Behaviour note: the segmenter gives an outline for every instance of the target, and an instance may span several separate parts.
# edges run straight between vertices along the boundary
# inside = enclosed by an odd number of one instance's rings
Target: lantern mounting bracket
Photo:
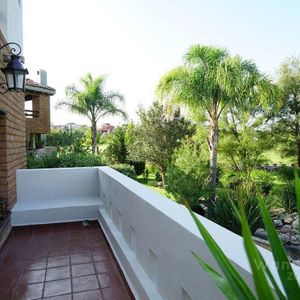
[[[3,82],[1,83],[0,84],[0,94],[4,94],[8,92],[7,83]]]
[[[6,67],[1,69],[4,74],[6,78],[6,82],[0,83],[0,94],[3,94],[9,91],[13,91],[17,92],[21,91],[25,91],[26,74],[28,74],[28,70],[24,68],[23,63],[24,62],[23,57],[20,56],[22,49],[18,43],[14,42],[8,42],[0,47],[0,51],[6,47],[10,45],[9,54],[7,55],[3,55],[4,57],[3,61],[8,63]]]
[[[20,55],[22,51],[21,47],[18,43],[14,42],[9,42],[0,47],[0,51],[9,45],[14,45],[14,47],[11,47],[10,52],[11,55],[14,55],[19,56]],[[16,47],[18,48],[15,48]]]

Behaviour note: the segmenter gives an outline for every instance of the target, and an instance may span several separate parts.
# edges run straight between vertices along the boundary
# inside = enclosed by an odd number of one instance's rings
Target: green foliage
[[[130,124],[115,128],[113,132],[107,136],[106,140],[107,148],[103,151],[103,155],[107,158],[108,164],[129,164],[133,166],[137,176],[143,174],[145,167],[145,162],[141,161],[135,161],[129,160],[128,155],[128,149],[127,151],[128,145],[133,143],[134,138],[132,134],[135,127],[131,122]]]
[[[294,179],[294,168],[286,166],[283,166],[279,167],[274,171],[273,172],[280,177],[281,180],[285,182],[286,181],[293,181]]]
[[[111,165],[110,167],[123,174],[129,177],[134,179],[136,178],[136,174],[133,166],[132,166],[128,164],[114,164],[116,165]]]
[[[294,181],[291,181],[284,184],[285,185],[276,186],[273,188],[270,195],[272,199],[272,206],[276,208],[280,208],[284,210],[285,212],[290,214],[294,212],[296,212],[296,196],[294,184]]]
[[[58,106],[65,106],[75,113],[77,113],[89,119],[91,124],[92,153],[95,153],[96,148],[97,130],[97,123],[99,119],[109,115],[120,115],[126,118],[127,116],[125,112],[120,105],[124,102],[124,97],[119,93],[115,91],[110,91],[106,92],[104,88],[105,78],[104,76],[100,76],[94,79],[91,74],[89,73],[81,78],[81,88],[79,89],[74,85],[66,86],[66,100],[58,103]]]
[[[269,134],[264,129],[263,124],[265,120],[265,116],[260,106],[255,103],[249,103],[246,102],[238,108],[231,108],[227,110],[222,119],[221,125],[222,125],[221,133],[220,148],[221,158],[225,161],[228,168],[238,173],[242,173],[245,178],[249,177],[253,169],[264,162],[263,153],[270,148],[269,143]]]
[[[168,163],[170,162],[173,152],[177,146],[179,146],[182,138],[192,133],[193,129],[190,123],[180,115],[180,111],[176,111],[170,116],[165,116],[163,106],[156,102],[147,110],[140,108],[138,114],[140,118],[140,124],[133,129],[132,136],[132,143],[128,144],[128,158],[132,161],[146,161],[157,167],[161,173],[164,181]]]
[[[218,192],[217,196],[214,200],[207,202],[208,209],[207,212],[207,217],[213,221],[226,228],[240,235],[242,234],[242,229],[240,221],[239,216],[236,212],[232,207],[232,203],[236,206],[242,207],[249,225],[251,232],[255,232],[255,230],[262,226],[262,217],[261,212],[259,208],[258,199],[260,197],[257,192],[246,190],[241,190],[236,191],[226,191]]]
[[[246,180],[246,178],[245,174],[236,171],[228,170],[224,169],[226,170],[223,170],[223,173],[221,177],[220,181],[223,187],[235,190],[239,187],[243,185],[243,184]]]
[[[122,126],[120,127],[116,127],[113,132],[108,135],[107,134],[107,138],[106,142],[107,146],[103,153],[107,158],[109,163],[112,164],[119,164],[117,163],[123,164],[127,162],[127,150],[125,142],[125,138],[126,126]]]
[[[96,155],[79,153],[76,154],[72,153],[67,153],[55,152],[48,156],[44,155],[40,157],[37,157],[33,155],[27,155],[27,169],[50,168],[54,168],[75,167],[86,167],[99,166],[103,165],[102,161],[100,157]]]
[[[173,194],[177,200],[179,202],[183,203],[188,202],[190,206],[194,209],[199,205],[198,199],[202,196],[204,196],[207,191],[209,172],[208,158],[203,153],[202,145],[191,139],[186,139],[179,148],[176,149],[172,158],[172,162],[169,164],[167,174],[168,181],[167,190]]]
[[[211,168],[210,177],[211,181],[212,199],[215,195],[215,188],[217,180],[217,156],[219,129],[219,119],[226,108],[231,108],[244,106],[245,102],[250,103],[263,103],[270,99],[273,91],[273,86],[270,81],[265,75],[260,73],[253,61],[245,60],[238,56],[230,56],[226,49],[199,45],[193,45],[188,51],[184,57],[184,64],[170,71],[162,77],[158,86],[158,95],[170,104],[184,105],[191,111],[206,117],[210,127],[210,132],[207,138],[208,144],[211,154],[210,164]]]
[[[241,225],[244,245],[251,268],[254,285],[255,285],[256,295],[254,295],[250,288],[223,252],[203,225],[198,217],[190,210],[189,210],[200,232],[212,254],[216,260],[223,273],[224,274],[220,274],[199,257],[197,254],[193,253],[201,267],[206,271],[227,299],[258,299],[262,300],[269,299],[300,299],[300,287],[290,262],[283,246],[281,243],[271,218],[262,198],[258,198],[259,205],[262,216],[265,229],[266,229],[275,263],[284,292],[279,287],[267,265],[257,248],[252,238],[251,233],[244,209],[240,206],[240,213],[233,204],[231,208],[235,211]],[[300,180],[296,174],[297,207],[300,209]]]
[[[134,168],[135,172],[137,176],[144,174],[145,168],[145,164],[146,166],[145,162],[132,162],[131,160],[130,165],[132,165]]]
[[[231,189],[236,190],[240,187],[254,186],[257,190],[265,195],[268,195],[274,185],[275,178],[275,174],[269,171],[257,169],[252,170],[250,175],[248,175],[242,172],[224,169],[220,180],[223,186],[223,187]]]
[[[86,143],[86,131],[82,130],[52,130],[50,134],[47,134],[46,141],[47,146],[54,146],[58,148],[58,150],[64,150],[73,153],[84,153],[88,151],[88,147]]]
[[[251,182],[255,185],[257,189],[261,190],[263,194],[268,195],[270,192],[274,184],[274,179],[275,181],[274,175],[270,172],[263,170],[255,169],[251,174],[251,179],[250,177]]]
[[[278,109],[274,109],[273,117],[272,132],[276,141],[280,143],[282,152],[283,154],[294,157],[294,161],[297,161],[298,168],[300,165],[300,142],[299,144],[300,136],[300,109],[299,105],[300,95],[300,57],[290,57],[283,62],[280,67],[278,85],[281,91],[279,107]]]

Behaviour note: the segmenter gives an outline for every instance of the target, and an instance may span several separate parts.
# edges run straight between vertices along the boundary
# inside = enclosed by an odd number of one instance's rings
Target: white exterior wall
[[[8,42],[17,42],[23,49],[23,17],[22,0],[0,0],[0,29]]]
[[[100,191],[105,208],[101,209],[99,216],[100,222],[121,265],[131,280],[131,284],[141,299],[195,300],[200,299],[216,300],[224,298],[213,282],[197,263],[191,252],[196,252],[200,257],[220,271],[201,236],[195,224],[186,208],[162,196],[156,192],[121,174],[107,167],[99,167],[99,174]],[[249,284],[253,287],[251,271],[241,237],[203,217],[199,216],[203,224]],[[271,252],[258,247],[275,278],[279,279]],[[300,278],[300,268],[294,265],[294,269],[298,278]]]
[[[51,223],[52,217],[58,217],[57,222],[70,221],[70,215],[81,212],[80,216],[75,220],[82,220],[90,218],[90,213],[95,213],[130,286],[136,298],[143,300],[191,300],[206,299],[210,300],[225,299],[218,289],[210,278],[197,263],[191,252],[195,252],[208,263],[219,269],[186,208],[164,197],[152,190],[108,167],[90,168],[19,170],[17,174],[17,202],[12,211],[12,217],[16,219],[26,218],[29,222],[38,216],[40,220],[36,223]],[[250,268],[241,237],[203,217],[199,216],[203,224],[249,284],[253,286]],[[276,268],[271,252],[258,247],[274,276],[278,280]],[[94,196],[99,196],[101,203],[88,205],[88,200]],[[300,279],[300,268],[293,265],[297,278]],[[67,201],[71,200],[76,202],[79,197],[80,207],[76,203],[69,206]],[[16,213],[17,206],[22,207]],[[88,206],[93,212],[87,210]]]

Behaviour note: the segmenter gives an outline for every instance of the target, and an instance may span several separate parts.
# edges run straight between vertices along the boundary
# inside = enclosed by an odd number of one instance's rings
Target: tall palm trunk
[[[210,124],[210,132],[208,140],[208,144],[210,153],[210,183],[211,195],[210,199],[215,199],[216,194],[217,172],[217,156],[218,146],[219,134],[218,119],[216,106],[211,113]]]
[[[92,153],[95,154],[97,145],[97,139],[96,141],[97,135],[97,124],[96,120],[93,119],[91,123],[92,123],[91,130],[92,147]]]

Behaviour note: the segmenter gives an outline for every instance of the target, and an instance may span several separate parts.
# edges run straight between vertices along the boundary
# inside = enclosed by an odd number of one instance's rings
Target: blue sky
[[[107,89],[118,89],[126,98],[126,109],[132,119],[136,119],[135,112],[139,104],[148,107],[155,98],[154,91],[159,78],[168,70],[182,63],[182,56],[192,44],[201,44],[225,47],[233,54],[239,54],[244,58],[254,60],[262,72],[263,71],[276,78],[276,69],[287,56],[300,55],[300,1],[294,0],[281,1],[277,0],[252,1],[238,0],[127,0],[26,0],[22,2],[24,7],[24,54],[26,58],[26,64],[33,78],[34,69],[39,68],[46,69],[48,73],[48,83],[58,91],[52,99],[51,119],[56,124],[63,124],[67,122],[88,123],[86,119],[62,110],[54,110],[55,102],[64,98],[64,89],[66,85],[78,82],[80,77],[89,71],[95,76],[107,74]],[[117,118],[109,118],[105,120],[115,124],[122,122]]]

